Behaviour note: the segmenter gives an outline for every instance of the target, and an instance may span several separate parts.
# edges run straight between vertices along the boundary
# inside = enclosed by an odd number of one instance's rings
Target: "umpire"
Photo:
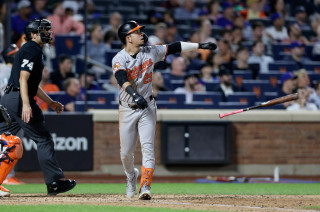
[[[49,195],[54,195],[71,190],[76,184],[76,180],[64,180],[64,174],[60,168],[56,159],[53,140],[49,132],[44,125],[44,117],[41,110],[34,99],[35,95],[48,104],[48,106],[58,113],[60,113],[64,110],[64,106],[60,103],[52,100],[39,86],[42,77],[42,73],[44,65],[44,56],[42,50],[43,45],[52,41],[52,27],[51,22],[45,19],[37,20],[37,19],[30,22],[25,26],[24,30],[27,42],[22,46],[15,57],[10,77],[4,95],[1,99],[1,104],[7,109],[12,121],[11,125],[7,126],[4,122],[0,123],[0,134],[6,131],[10,131],[14,135],[22,128],[26,136],[37,142],[37,151],[39,163],[42,170]]]

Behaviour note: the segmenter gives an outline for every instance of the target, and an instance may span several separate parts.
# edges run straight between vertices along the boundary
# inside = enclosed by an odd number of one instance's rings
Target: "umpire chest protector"
[[[19,80],[21,71],[26,71],[30,73],[30,76],[28,80],[28,93],[30,100],[37,94],[39,84],[42,78],[42,73],[44,66],[44,56],[40,45],[33,41],[29,41],[22,46],[16,55],[14,61],[10,78],[8,84],[13,84],[14,88],[19,88],[20,86]]]

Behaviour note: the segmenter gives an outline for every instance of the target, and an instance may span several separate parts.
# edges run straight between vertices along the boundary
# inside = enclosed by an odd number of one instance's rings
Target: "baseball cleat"
[[[128,198],[132,198],[136,193],[137,187],[136,185],[138,176],[139,174],[139,170],[136,168],[134,168],[134,176],[131,178],[127,178],[126,193],[126,194]]]
[[[10,195],[10,191],[5,188],[4,187],[0,185],[0,197],[9,197]]]
[[[12,178],[6,178],[3,182],[4,185],[20,185],[25,183],[19,180],[19,179],[15,177],[10,177]]]
[[[151,200],[152,196],[151,192],[150,191],[151,187],[147,186],[148,185],[143,185],[141,188],[139,196],[140,201],[141,200]]]
[[[66,192],[72,189],[76,186],[76,181],[74,180],[70,180],[70,179],[68,180],[58,180],[55,182],[48,184],[47,183],[47,187],[48,195],[55,195],[57,194]]]

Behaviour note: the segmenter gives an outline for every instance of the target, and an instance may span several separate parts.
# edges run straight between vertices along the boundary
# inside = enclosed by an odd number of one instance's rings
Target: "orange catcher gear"
[[[4,132],[6,133],[1,134],[0,139],[0,186],[20,158],[22,158],[23,151],[23,147],[21,139],[18,137],[13,135],[9,132]]]
[[[151,184],[154,170],[151,168],[145,168],[143,165],[141,168],[142,172],[141,175],[141,179],[139,191],[140,194],[141,188],[143,185],[147,185],[147,186],[151,187]]]

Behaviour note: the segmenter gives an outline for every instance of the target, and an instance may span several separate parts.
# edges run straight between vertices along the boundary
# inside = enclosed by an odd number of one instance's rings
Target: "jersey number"
[[[152,71],[150,74],[146,73],[144,77],[144,84],[146,84],[150,82],[152,82]]]
[[[35,63],[31,62],[29,64],[29,60],[25,59],[23,59],[21,67],[25,67],[26,65],[29,69],[30,70],[34,69],[33,68],[33,64]]]

